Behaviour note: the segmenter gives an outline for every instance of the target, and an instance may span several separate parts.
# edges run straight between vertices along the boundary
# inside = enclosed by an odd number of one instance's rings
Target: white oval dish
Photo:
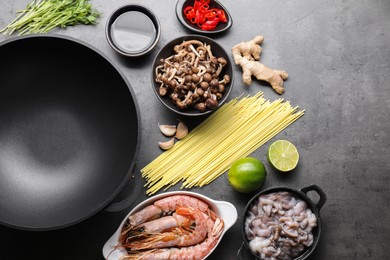
[[[103,255],[105,259],[110,260],[117,260],[121,258],[121,256],[127,255],[127,253],[124,249],[117,247],[120,233],[122,228],[129,216],[160,199],[170,196],[177,195],[186,195],[194,197],[202,200],[207,203],[210,207],[224,222],[224,229],[215,247],[202,259],[205,259],[213,252],[220,242],[225,233],[234,225],[236,221],[238,216],[236,208],[231,203],[224,201],[217,201],[203,195],[197,193],[185,191],[174,191],[172,192],[168,192],[157,195],[145,200],[132,209],[123,220],[120,225],[116,231],[108,240],[103,247]]]

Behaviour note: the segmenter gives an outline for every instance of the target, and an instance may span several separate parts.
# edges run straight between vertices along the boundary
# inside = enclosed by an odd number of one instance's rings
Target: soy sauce
[[[145,14],[141,12],[137,11],[130,11],[119,15],[113,23],[111,29],[111,35],[112,39],[119,48],[126,52],[130,53],[134,53],[141,52],[147,49],[153,42],[157,34],[156,29],[151,19]]]

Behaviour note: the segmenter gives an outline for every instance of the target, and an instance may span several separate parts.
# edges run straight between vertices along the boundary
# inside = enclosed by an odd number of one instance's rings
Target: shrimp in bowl
[[[135,207],[124,219],[116,231],[106,243],[103,248],[103,254],[106,260],[157,259],[188,259],[201,260],[207,258],[219,243],[226,232],[237,221],[237,209],[229,202],[213,200],[205,196],[193,192],[181,191],[175,191],[160,194],[146,200]]]

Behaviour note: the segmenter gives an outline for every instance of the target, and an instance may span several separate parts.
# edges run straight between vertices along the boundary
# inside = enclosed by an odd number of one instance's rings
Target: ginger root
[[[242,42],[236,45],[232,48],[232,52],[234,60],[236,64],[241,66],[243,71],[242,77],[243,81],[246,85],[250,85],[252,81],[252,76],[256,77],[258,80],[262,80],[267,82],[271,84],[272,88],[279,94],[283,94],[284,90],[283,83],[288,77],[288,72],[281,70],[273,70],[259,62],[260,56],[262,49],[260,45],[264,40],[264,36],[257,36],[250,41],[246,42]]]

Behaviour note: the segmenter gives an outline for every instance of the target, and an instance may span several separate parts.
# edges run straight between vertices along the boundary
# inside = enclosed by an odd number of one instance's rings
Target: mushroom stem
[[[168,81],[170,81],[175,77],[177,70],[176,68],[173,68],[171,74],[168,79]]]
[[[193,44],[202,46],[204,44],[200,41],[196,40],[188,40],[190,41],[185,41],[179,45],[177,45],[174,47],[174,51],[177,53],[181,50],[185,48],[189,45],[191,44],[191,45]]]
[[[192,95],[193,94],[192,91],[188,91],[187,95],[186,95],[184,100],[182,101],[185,105],[189,99]]]
[[[224,65],[220,64],[219,63],[218,68],[215,73],[215,76],[213,77],[217,78],[222,71],[223,66]]]
[[[209,57],[209,60],[213,60],[215,58],[212,53],[210,45],[206,45],[206,49],[208,53]]]
[[[200,58],[200,55],[196,50],[192,44],[190,44],[189,47],[198,58]]]

